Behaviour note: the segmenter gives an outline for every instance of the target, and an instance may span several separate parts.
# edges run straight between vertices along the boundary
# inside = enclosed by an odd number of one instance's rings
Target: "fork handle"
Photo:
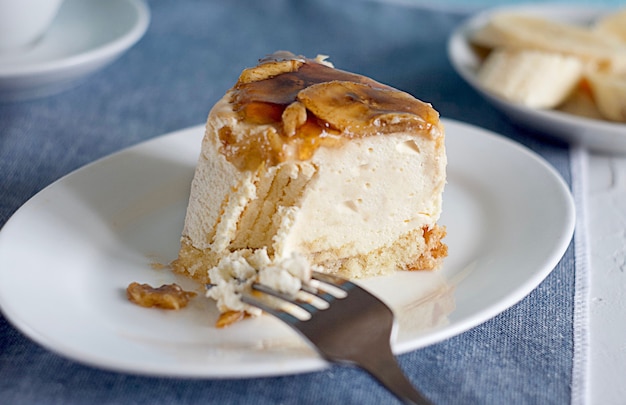
[[[360,366],[405,404],[426,405],[432,405],[432,403],[419,392],[416,389],[408,379],[394,357],[393,353],[389,349],[389,353],[384,354],[380,353],[365,361],[361,360]]]

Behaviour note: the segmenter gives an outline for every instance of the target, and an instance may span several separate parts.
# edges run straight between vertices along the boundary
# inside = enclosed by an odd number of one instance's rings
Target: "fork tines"
[[[327,309],[333,301],[345,298],[350,290],[356,286],[352,283],[336,276],[313,271],[309,282],[303,283],[301,288],[297,293],[292,295],[283,293],[258,283],[252,285],[253,293],[242,295],[242,301],[248,304],[259,308],[289,323],[294,323],[307,320],[318,311]]]

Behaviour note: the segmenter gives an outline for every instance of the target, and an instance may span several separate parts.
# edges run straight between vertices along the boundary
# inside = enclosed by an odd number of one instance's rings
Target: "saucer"
[[[29,48],[7,54],[0,54],[0,100],[5,101],[27,100],[51,95],[73,87],[87,76],[111,63],[132,46],[143,36],[148,26],[150,18],[149,10],[143,0],[65,0],[50,28],[40,40]]]

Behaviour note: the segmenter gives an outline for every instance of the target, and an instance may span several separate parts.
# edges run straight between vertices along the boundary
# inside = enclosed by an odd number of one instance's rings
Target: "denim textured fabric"
[[[0,226],[31,196],[60,177],[99,157],[170,131],[203,123],[212,104],[235,82],[242,68],[254,65],[259,57],[283,49],[310,56],[326,53],[338,68],[362,73],[406,91],[433,104],[442,116],[471,123],[510,137],[544,156],[571,185],[570,156],[567,146],[515,126],[485,102],[454,73],[446,57],[447,36],[467,15],[448,11],[356,0],[287,0],[176,1],[156,0],[148,2],[153,17],[146,36],[117,62],[88,78],[79,86],[64,93],[39,100],[0,104]],[[485,323],[446,341],[398,357],[411,380],[437,404],[565,404],[570,401],[572,377],[575,252],[572,244],[561,261],[542,284],[518,304]],[[229,404],[390,404],[394,399],[363,372],[353,368],[333,366],[320,372],[281,377],[233,380],[172,379],[135,376],[99,370],[64,359],[28,340],[0,316],[0,404],[183,404],[204,403]]]

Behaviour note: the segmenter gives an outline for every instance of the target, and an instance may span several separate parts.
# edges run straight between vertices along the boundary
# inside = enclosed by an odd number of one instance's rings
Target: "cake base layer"
[[[337,257],[333,251],[313,252],[303,255],[313,264],[322,266],[324,271],[344,277],[352,279],[390,274],[397,270],[433,270],[439,268],[443,259],[447,254],[447,246],[441,242],[446,234],[445,228],[436,225],[430,229],[425,228],[412,231],[402,236],[389,246],[382,247],[364,254],[347,257]],[[216,252],[209,249],[202,250],[193,246],[187,237],[183,237],[178,258],[171,264],[174,271],[189,277],[201,283],[211,283],[207,271],[216,266],[220,260],[227,252]]]

